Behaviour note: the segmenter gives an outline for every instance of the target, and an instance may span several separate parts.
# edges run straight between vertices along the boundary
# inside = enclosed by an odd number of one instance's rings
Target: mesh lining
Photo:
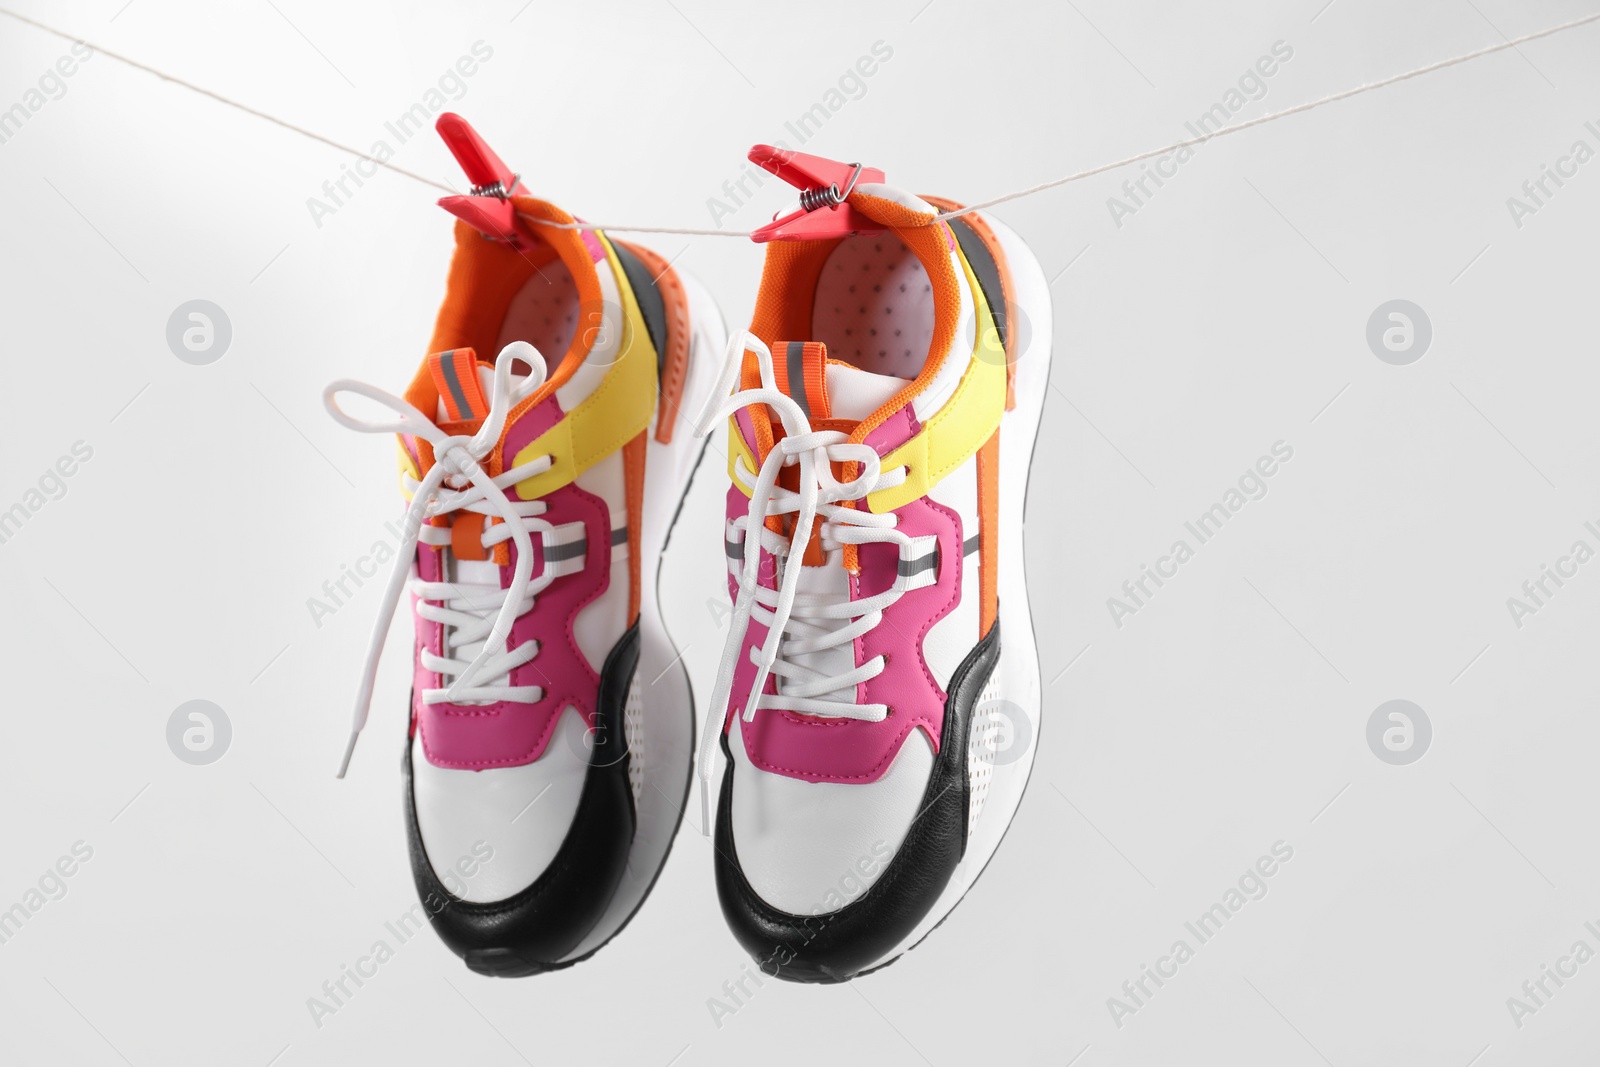
[[[565,358],[576,332],[579,307],[577,286],[569,269],[558,258],[532,274],[512,298],[501,323],[494,353],[512,341],[523,340],[532,344],[549,359],[556,361]],[[555,371],[555,361],[549,369]]]

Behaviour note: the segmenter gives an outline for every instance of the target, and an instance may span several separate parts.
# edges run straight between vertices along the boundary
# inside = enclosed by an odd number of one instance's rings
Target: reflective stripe
[[[586,555],[587,547],[586,538],[574,542],[559,544],[544,544],[544,560],[549,561],[558,561]]]
[[[724,542],[725,555],[729,573],[737,576],[743,571],[745,531],[730,521],[726,527]]]
[[[894,588],[904,592],[933,585],[937,580],[940,557],[937,535],[926,535],[912,538],[910,543],[903,548],[898,563]]]
[[[813,418],[805,386],[804,342],[792,341],[787,343],[786,354],[788,389],[789,395],[800,406],[808,421]]]
[[[551,532],[543,535],[541,546],[545,573],[556,576],[578,573],[584,569],[587,553],[587,539],[584,523],[580,520],[556,526]]]
[[[479,417],[463,390],[454,360],[455,351],[451,350],[440,360],[440,368],[461,419],[473,419]]]

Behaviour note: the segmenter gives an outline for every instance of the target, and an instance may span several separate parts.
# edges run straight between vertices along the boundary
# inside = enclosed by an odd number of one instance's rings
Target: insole
[[[931,341],[935,315],[931,285],[922,265],[899,238],[889,233],[845,239],[829,256],[819,277],[813,311],[812,339],[826,343],[829,358],[842,360],[869,372],[913,379],[921,372]]]
[[[579,309],[577,288],[570,272],[558,257],[541,266],[513,296],[501,325],[496,351],[513,341],[520,340],[533,344],[545,358],[549,370],[552,375],[571,347],[577,326]]]

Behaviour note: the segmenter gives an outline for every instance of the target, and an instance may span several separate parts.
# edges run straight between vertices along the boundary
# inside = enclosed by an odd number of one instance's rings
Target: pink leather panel
[[[560,712],[569,705],[576,707],[592,728],[596,714],[600,664],[590,664],[573,635],[578,612],[608,590],[611,568],[611,526],[608,505],[600,498],[571,483],[545,496],[547,520],[556,525],[582,520],[586,536],[585,568],[579,573],[561,576],[536,597],[534,607],[515,622],[507,645],[514,648],[531,639],[539,642],[540,650],[533,660],[511,672],[510,685],[539,685],[544,691],[542,699],[533,704],[504,701],[487,705],[423,704],[420,691],[441,686],[440,676],[423,668],[419,656],[414,660],[413,729],[420,732],[424,756],[436,766],[471,769],[516,766],[531,763],[543,755]],[[507,461],[562,417],[553,395],[523,415],[512,425],[506,440]],[[442,627],[416,616],[417,646],[441,655]],[[418,571],[425,581],[440,581],[440,550],[423,545],[418,552]],[[533,575],[540,575],[543,566],[540,538],[534,537]],[[509,586],[513,565],[500,567],[501,588]],[[508,544],[514,566],[517,551],[514,542]]]
[[[888,658],[883,673],[857,688],[860,702],[888,704],[889,714],[881,723],[816,717],[785,711],[761,710],[751,722],[737,721],[752,763],[766,771],[804,780],[867,783],[880,779],[912,730],[923,729],[937,752],[943,725],[945,693],[934,678],[922,654],[922,641],[931,626],[954,608],[961,598],[962,527],[959,514],[924,497],[899,509],[900,529],[911,536],[936,535],[942,559],[935,584],[907,592],[886,611],[884,620],[855,644],[857,664],[881,654]],[[893,545],[868,545],[861,548],[861,574],[851,579],[853,600],[877,594],[894,582],[899,556]],[[756,672],[748,653],[766,640],[766,628],[751,622],[736,673],[725,728],[743,708]],[[730,489],[727,504],[729,518],[745,514],[748,502],[736,489]],[[763,552],[762,585],[773,588],[771,557]],[[737,593],[730,575],[730,593]]]

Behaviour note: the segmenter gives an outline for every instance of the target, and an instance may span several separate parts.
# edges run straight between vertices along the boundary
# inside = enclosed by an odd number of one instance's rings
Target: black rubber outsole
[[[462,958],[469,970],[486,977],[503,978],[515,978],[526,977],[558,970],[569,966],[578,961],[551,963],[523,959],[511,950],[502,948],[470,950]]]

